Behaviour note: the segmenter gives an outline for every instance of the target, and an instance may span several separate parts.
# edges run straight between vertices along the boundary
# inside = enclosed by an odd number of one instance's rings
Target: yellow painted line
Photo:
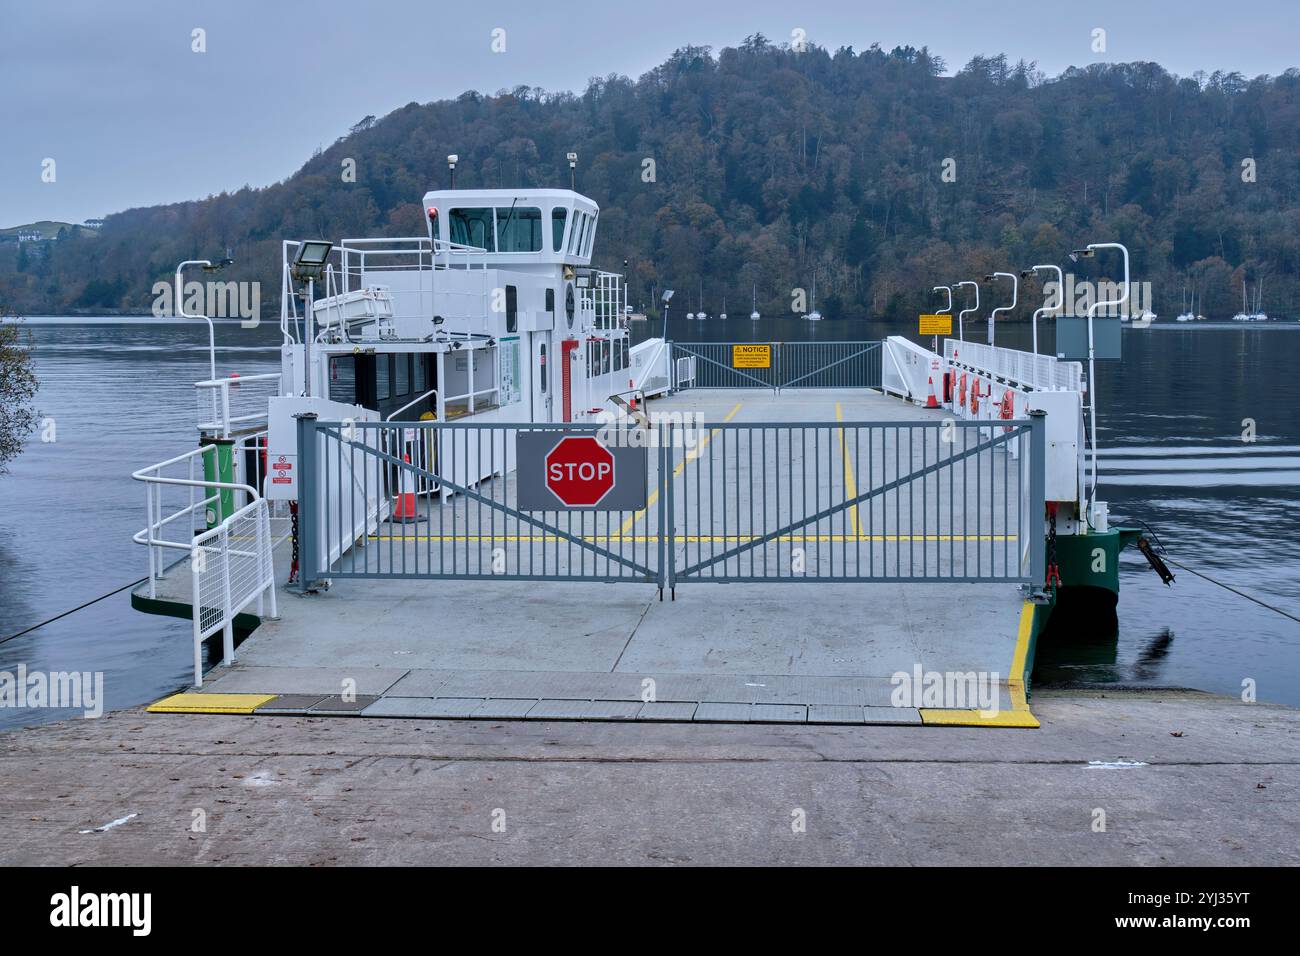
[[[846,498],[851,499],[857,497],[856,485],[853,468],[848,454],[845,434],[845,430],[841,428],[839,432],[839,440],[845,479]],[[851,507],[849,515],[853,534],[857,535],[859,531],[858,516],[858,510],[859,506],[855,504]],[[837,401],[835,406],[836,420],[843,422],[843,417],[841,403]]]
[[[684,470],[688,463],[695,460],[718,432],[718,428],[713,428],[683,459],[676,467],[673,472],[673,479],[677,478]],[[659,496],[659,491],[656,487],[649,494],[645,508],[639,510],[625,520],[620,530],[621,534],[626,534],[633,527],[635,523],[643,518],[649,508],[655,504]],[[741,409],[743,403],[737,402],[724,418],[723,423],[729,422]]]
[[[920,713],[923,725],[1040,728],[1040,723],[1029,710],[1024,681],[1029,649],[1032,637],[1035,605],[1026,599],[1022,604],[1016,645],[1007,682],[1011,708],[991,714],[976,710],[921,708]]]
[[[922,535],[864,534],[789,534],[771,540],[802,542],[913,542],[973,541],[984,542],[1016,541],[1018,536],[993,534],[971,535],[928,534]],[[519,535],[368,535],[368,541],[431,541],[480,543],[485,542],[526,542],[545,543],[570,540],[553,534]],[[578,540],[591,543],[602,542],[658,542],[659,535],[608,534],[600,535],[575,536]],[[674,535],[672,540],[696,542],[729,542],[742,543],[758,540],[759,535]]]
[[[181,692],[158,701],[148,707],[147,712],[154,713],[251,714],[258,708],[275,699],[279,695],[255,694],[233,694],[190,692]]]

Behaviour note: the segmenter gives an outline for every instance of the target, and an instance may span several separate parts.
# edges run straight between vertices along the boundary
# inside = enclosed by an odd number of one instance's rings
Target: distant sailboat
[[[1254,309],[1250,317],[1252,321],[1268,321],[1268,316],[1262,309],[1262,277],[1257,284]]]
[[[804,318],[809,321],[821,321],[823,317],[816,309],[815,305],[816,285],[816,271],[814,271],[811,299],[812,309]]]
[[[1181,323],[1195,321],[1194,306],[1195,293],[1192,294],[1192,306],[1191,310],[1188,309],[1186,284],[1184,285],[1183,294],[1183,311],[1176,317],[1175,321]]]
[[[1243,322],[1253,320],[1247,311],[1247,296],[1246,283],[1243,277],[1242,287],[1243,299],[1243,306],[1241,311],[1232,317],[1232,321],[1237,322]]]
[[[719,314],[718,318],[725,321],[727,318],[725,294],[722,300],[722,310]]]
[[[761,317],[756,307],[756,284],[752,289],[752,310],[749,318],[754,321],[758,321]]]

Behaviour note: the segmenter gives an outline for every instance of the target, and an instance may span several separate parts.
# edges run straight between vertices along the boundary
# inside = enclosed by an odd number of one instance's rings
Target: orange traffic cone
[[[929,389],[929,393],[925,407],[931,409],[940,407],[938,402],[932,374],[928,379]]]
[[[403,523],[413,523],[424,519],[418,512],[413,475],[409,469],[400,469],[401,474],[400,485],[400,492],[397,497],[397,506],[392,515],[392,521]],[[410,456],[408,452],[402,457],[406,463],[410,465]]]

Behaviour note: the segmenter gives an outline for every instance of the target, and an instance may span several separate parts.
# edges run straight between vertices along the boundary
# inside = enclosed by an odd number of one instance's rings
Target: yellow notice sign
[[[733,349],[733,368],[767,369],[771,367],[771,354],[772,346],[768,344],[734,344]]]
[[[919,335],[951,335],[952,329],[952,316],[947,314],[921,314],[919,318]]]

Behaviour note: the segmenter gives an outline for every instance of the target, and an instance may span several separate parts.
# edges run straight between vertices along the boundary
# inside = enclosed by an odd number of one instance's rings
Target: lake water
[[[1111,501],[1112,520],[1139,518],[1151,524],[1175,560],[1300,618],[1300,323],[1159,325],[1124,332],[1124,362],[1099,364],[1099,443],[1102,453],[1101,499]],[[0,640],[145,575],[146,551],[130,541],[143,522],[144,488],[129,473],[195,446],[193,381],[207,377],[206,329],[200,323],[36,318],[27,320],[36,348],[40,412],[55,423],[55,442],[34,441],[0,480]],[[1035,682],[1186,686],[1235,695],[1252,678],[1260,699],[1300,705],[1300,624],[1176,567],[1177,583],[1167,589],[1132,549],[1124,556],[1118,635],[1065,646],[1039,646]],[[191,665],[189,622],[134,612],[126,591],[0,646],[0,669],[103,671],[109,709],[147,702],[188,683]],[[698,323],[673,319],[670,335],[682,341],[869,340],[908,330],[868,321],[729,320]],[[277,371],[279,332],[272,323],[248,331],[232,322],[217,325],[219,374]],[[0,727],[65,717],[67,712],[0,709]],[[1028,326],[999,327],[999,345],[1028,347]],[[1247,418],[1254,421],[1255,441],[1242,441]],[[637,324],[637,338],[661,330]],[[1051,347],[1050,329],[1043,329],[1044,349]]]

